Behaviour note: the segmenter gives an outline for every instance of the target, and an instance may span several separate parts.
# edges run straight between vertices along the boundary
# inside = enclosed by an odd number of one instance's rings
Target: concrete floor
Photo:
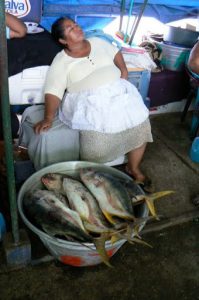
[[[157,116],[153,116],[151,119],[152,130],[154,138],[154,143],[148,145],[148,149],[144,158],[143,167],[145,170],[153,180],[157,191],[170,189],[176,192],[168,198],[163,198],[159,202],[158,200],[156,206],[159,214],[165,217],[174,217],[195,209],[191,201],[195,195],[199,195],[199,164],[191,161],[189,154],[192,142],[189,136],[189,131],[191,119],[191,112],[187,117],[186,121],[183,123],[180,122],[180,113],[174,113],[170,114],[164,114]]]
[[[157,224],[147,225],[143,231],[143,238],[148,242],[153,245],[153,249],[140,245],[130,245],[126,243],[111,259],[114,268],[109,268],[102,264],[96,267],[76,268],[65,265],[55,261],[29,266],[21,270],[9,271],[5,264],[2,248],[0,244],[0,282],[1,300],[18,299],[59,299],[75,299],[84,300],[119,299],[124,300],[128,299],[143,300],[169,299],[180,300],[199,299],[199,271],[198,267],[199,259],[198,253],[199,227],[199,210],[192,203],[192,198],[199,193],[199,164],[193,163],[188,156],[191,145],[191,141],[189,137],[190,113],[185,123],[180,123],[180,113],[172,113],[156,116],[151,116],[151,122],[154,139],[154,143],[148,145],[142,166],[145,171],[152,179],[156,187],[156,191],[168,190],[174,190],[175,193],[156,202],[157,213],[161,216],[161,221],[156,221]],[[36,238],[31,236],[33,254],[35,261],[43,254],[49,254],[44,247]]]

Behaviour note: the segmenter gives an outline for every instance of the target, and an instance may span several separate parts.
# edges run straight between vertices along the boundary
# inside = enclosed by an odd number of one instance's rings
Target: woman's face
[[[83,40],[84,38],[84,34],[81,28],[81,27],[71,20],[65,20],[63,24],[64,32],[64,40],[68,42],[66,43],[74,42],[76,42],[75,43]]]

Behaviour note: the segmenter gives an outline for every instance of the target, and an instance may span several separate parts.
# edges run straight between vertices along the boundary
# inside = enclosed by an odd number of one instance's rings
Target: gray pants
[[[67,161],[74,161],[79,160],[79,131],[70,129],[56,117],[51,128],[47,131],[40,134],[35,134],[33,128],[34,124],[38,122],[43,119],[44,113],[44,105],[35,105],[27,108],[24,112],[22,116],[21,125],[19,136],[19,146],[26,147],[28,151],[29,156],[34,165],[35,169],[38,170],[44,167],[55,163]]]

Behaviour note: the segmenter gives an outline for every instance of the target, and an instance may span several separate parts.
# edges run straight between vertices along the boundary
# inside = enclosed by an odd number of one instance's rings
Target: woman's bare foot
[[[139,182],[143,182],[146,178],[146,177],[139,169],[135,170],[130,169],[127,164],[125,169],[127,173],[131,175],[134,179],[135,181]]]
[[[139,169],[137,170],[130,170],[127,165],[125,169],[127,174],[131,176],[136,183],[147,193],[153,193],[155,190],[155,188],[150,178],[149,178],[142,173]]]

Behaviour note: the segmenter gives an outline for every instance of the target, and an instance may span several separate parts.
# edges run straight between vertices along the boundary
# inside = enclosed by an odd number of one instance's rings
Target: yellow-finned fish
[[[113,231],[104,217],[96,199],[95,198],[85,186],[80,182],[71,178],[64,178],[63,181],[63,189],[68,199],[71,208],[78,212],[81,218],[86,229],[91,232],[98,233],[109,232]]]
[[[93,169],[83,168],[80,171],[80,177],[83,182],[90,191],[96,198],[103,213],[109,222],[114,225],[116,222],[114,217],[118,217],[122,219],[135,220],[133,213],[133,208],[131,200],[126,190],[121,183],[112,176],[106,173],[99,171]]]
[[[60,200],[58,196],[51,191],[38,189],[29,192],[25,195],[24,202],[23,202],[25,210],[28,216],[31,220],[39,226],[47,233],[51,236],[63,236],[67,238],[70,237],[82,242],[91,241],[92,239],[85,229],[83,225],[82,221],[78,213],[74,211],[69,208]]]

